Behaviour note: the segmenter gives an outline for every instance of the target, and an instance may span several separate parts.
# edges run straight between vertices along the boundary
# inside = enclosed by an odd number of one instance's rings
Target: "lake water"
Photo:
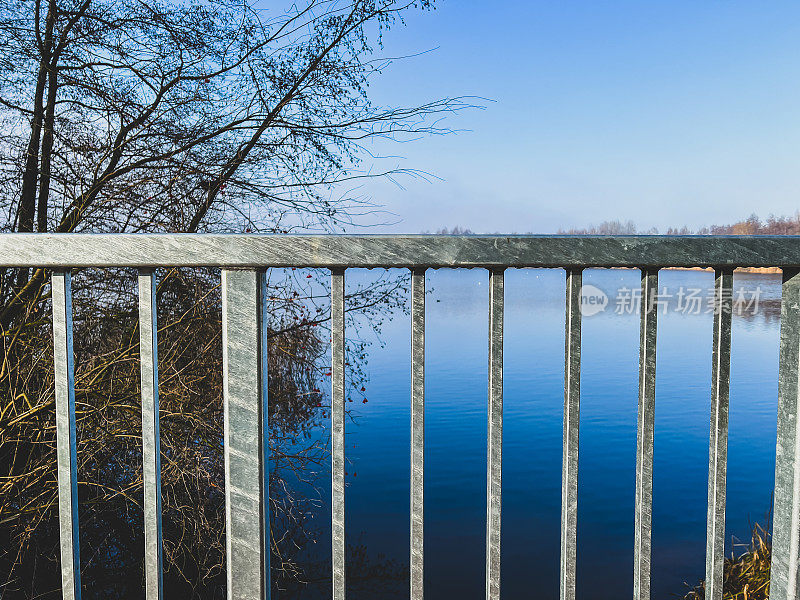
[[[428,271],[426,373],[425,591],[429,598],[484,598],[488,277],[485,270]],[[506,276],[503,479],[502,598],[557,598],[561,475],[565,282],[563,270],[508,270]],[[636,421],[638,388],[639,316],[623,299],[640,286],[638,270],[588,270],[583,285],[592,284],[610,296],[606,310],[583,319],[578,520],[578,598],[630,598],[632,587]],[[661,271],[660,284],[673,296],[659,314],[658,335],[653,520],[652,594],[655,599],[682,596],[704,573],[712,324],[705,299],[713,284],[713,273],[697,271]],[[370,557],[382,557],[407,565],[409,527],[410,317],[400,312],[382,328],[382,345],[374,344],[369,352],[367,404],[357,404],[347,428],[348,476],[346,522],[348,543],[363,543]],[[765,522],[773,490],[779,322],[775,304],[780,295],[780,275],[736,274],[735,294],[760,303],[733,317],[727,512],[727,537],[748,541],[750,522]],[[329,556],[329,490],[323,486],[322,501],[313,520],[320,529],[319,557]],[[408,597],[407,584],[370,592],[353,582],[352,597]],[[703,310],[681,312],[679,291],[702,290]],[[348,288],[378,276],[374,271],[348,271]]]

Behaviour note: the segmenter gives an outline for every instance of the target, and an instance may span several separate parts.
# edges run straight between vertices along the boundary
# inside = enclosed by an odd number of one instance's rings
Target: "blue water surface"
[[[428,270],[426,358],[425,590],[429,598],[484,598],[488,280],[486,270]],[[503,481],[502,598],[558,598],[558,579],[564,356],[564,270],[512,269],[506,272]],[[604,312],[583,318],[580,434],[577,596],[584,599],[630,597],[632,590],[635,462],[639,337],[639,312],[618,304],[618,298],[641,285],[637,270],[586,270],[583,281],[606,292],[610,301]],[[699,314],[681,313],[674,296],[659,315],[658,334],[653,523],[652,598],[680,597],[704,575],[710,395],[712,319],[704,304]],[[346,520],[348,544],[363,543],[371,557],[407,565],[409,528],[410,316],[397,310],[369,350],[367,404],[357,403],[347,427],[348,478]],[[728,553],[733,537],[746,542],[751,521],[765,522],[773,490],[779,322],[775,307],[780,294],[780,275],[737,274],[734,288],[761,295],[757,313],[733,316],[727,517]],[[660,284],[673,296],[682,288],[702,289],[704,299],[713,285],[713,273],[675,270],[660,273]],[[329,491],[324,477],[315,521],[320,530],[320,557],[329,547]],[[347,289],[379,276],[376,271],[348,271]],[[352,326],[346,335],[372,335]],[[402,588],[391,597],[408,597],[407,588]]]

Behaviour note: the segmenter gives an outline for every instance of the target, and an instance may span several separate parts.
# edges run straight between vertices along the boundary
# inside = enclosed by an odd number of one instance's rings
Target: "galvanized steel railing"
[[[651,526],[658,270],[663,267],[709,266],[715,270],[706,568],[706,598],[720,600],[722,596],[733,268],[742,266],[783,268],[771,599],[800,599],[800,428],[798,424],[800,345],[800,237],[628,236],[269,236],[247,235],[6,235],[0,236],[0,262],[9,267],[39,266],[52,269],[53,320],[63,598],[72,600],[80,598],[70,267],[139,267],[145,518],[146,598],[162,599],[162,555],[157,353],[154,268],[172,266],[222,267],[227,586],[229,600],[259,600],[270,596],[268,484],[266,478],[268,428],[267,423],[265,269],[269,267],[328,267],[332,274],[332,592],[333,600],[345,600],[345,399],[344,276],[347,267],[403,267],[412,269],[411,305],[412,309],[410,592],[412,600],[423,598],[424,453],[425,269],[482,267],[489,270],[489,347],[486,554],[486,599],[500,598],[500,557],[503,396],[503,280],[506,267],[561,267],[566,269],[566,314],[560,577],[560,599],[575,598],[580,378],[582,269],[589,267],[632,267],[641,269],[641,326],[635,509],[634,600],[650,599]]]

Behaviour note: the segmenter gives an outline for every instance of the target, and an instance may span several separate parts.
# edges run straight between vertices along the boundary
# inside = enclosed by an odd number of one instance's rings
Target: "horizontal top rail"
[[[248,234],[0,234],[0,265],[8,267],[139,267],[197,266],[236,268],[281,267],[426,267],[437,268],[460,267],[700,267],[800,267],[800,236],[657,236],[492,235],[458,236],[436,235],[270,235]]]

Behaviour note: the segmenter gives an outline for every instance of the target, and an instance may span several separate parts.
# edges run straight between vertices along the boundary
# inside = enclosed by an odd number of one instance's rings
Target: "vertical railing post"
[[[425,268],[412,269],[411,292],[411,321],[412,327],[411,346],[411,471],[410,576],[410,600],[422,600],[424,584],[424,450],[425,392],[424,374],[425,370]]]
[[[712,356],[712,381],[709,456],[705,596],[706,600],[723,600],[723,576],[724,554],[728,423],[732,304],[732,293],[733,271],[716,269],[715,274]]]
[[[269,434],[269,397],[268,376],[269,368],[268,364],[269,310],[268,276],[266,271],[262,269],[259,273],[259,331],[260,337],[259,354],[261,381],[261,399],[262,415],[261,419],[262,435],[261,441],[262,445],[261,460],[263,461],[261,472],[263,479],[262,521],[265,527],[263,569],[265,581],[265,600],[270,600],[272,596],[271,557],[272,540],[271,531],[270,493],[269,462],[270,457]]]
[[[498,268],[489,271],[489,336],[487,457],[487,508],[486,531],[486,600],[500,600],[501,540],[502,447],[503,405],[503,328],[504,306],[504,269]]]
[[[229,600],[262,600],[270,595],[269,569],[268,472],[266,436],[268,414],[264,389],[267,385],[262,331],[267,322],[263,314],[258,271],[223,269],[222,274],[222,308],[224,443],[226,512],[227,591]]]
[[[571,269],[566,271],[565,356],[562,473],[560,584],[560,600],[574,600],[576,581],[577,528],[579,419],[580,403],[581,348],[581,305],[582,273],[581,269]]]
[[[642,270],[641,281],[640,350],[639,390],[637,432],[635,507],[634,569],[633,600],[650,600],[652,491],[653,475],[656,362],[658,269]]]
[[[163,596],[162,504],[161,491],[161,463],[159,421],[156,296],[156,278],[154,270],[141,270],[138,275],[142,421],[144,509],[145,565],[145,599],[150,600],[161,600]]]
[[[77,480],[77,448],[74,379],[71,275],[68,271],[54,271],[51,277],[54,348],[58,488],[62,591],[62,600],[80,600],[81,593]]]
[[[783,269],[780,339],[777,428],[776,459],[770,592],[770,600],[797,600],[800,596],[800,428],[798,424],[800,391],[798,373],[800,366],[800,269]]]
[[[332,432],[331,437],[332,471],[332,600],[345,600],[345,549],[346,545],[345,530],[345,336],[344,269],[333,269],[332,274],[331,319],[332,339],[332,395],[331,416]]]

